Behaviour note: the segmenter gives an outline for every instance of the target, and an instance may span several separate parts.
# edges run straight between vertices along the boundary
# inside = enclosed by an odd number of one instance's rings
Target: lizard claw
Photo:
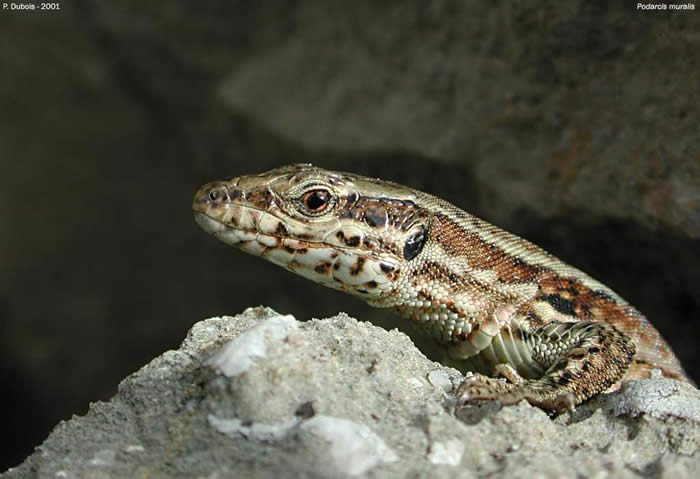
[[[565,410],[574,411],[576,403],[576,398],[573,392],[569,391],[561,393],[546,392],[535,387],[527,381],[519,377],[515,383],[509,382],[504,378],[493,378],[480,374],[473,374],[466,377],[457,390],[457,405],[464,406],[479,401],[486,400],[497,401],[502,405],[516,404],[522,400],[527,400],[531,405],[552,411],[560,412]]]
[[[506,382],[505,379],[497,379],[488,377],[477,373],[466,377],[457,390],[457,400],[460,405],[464,405],[479,400],[496,400],[500,401],[503,394],[512,390],[516,386]]]

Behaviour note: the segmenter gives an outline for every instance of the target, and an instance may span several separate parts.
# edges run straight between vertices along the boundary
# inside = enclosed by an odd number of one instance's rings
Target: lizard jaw
[[[386,268],[386,264],[378,259],[365,256],[360,257],[355,253],[346,249],[320,242],[301,240],[267,233],[273,220],[276,225],[279,220],[270,213],[236,204],[230,204],[225,216],[239,219],[232,226],[195,208],[194,218],[203,230],[225,243],[253,255],[261,257],[294,273],[328,287],[358,296],[367,301],[381,297],[393,288],[393,279],[381,268]],[[247,228],[241,228],[244,222]]]

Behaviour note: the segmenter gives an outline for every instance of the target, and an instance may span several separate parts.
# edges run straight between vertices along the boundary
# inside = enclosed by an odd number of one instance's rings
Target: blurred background
[[[340,2],[253,0],[210,2],[79,1],[61,2],[59,12],[0,10],[0,387],[6,444],[0,449],[0,471],[21,462],[60,420],[85,413],[91,401],[110,399],[121,379],[168,349],[177,348],[193,322],[262,304],[304,320],[342,312],[383,325],[411,330],[391,316],[221,244],[198,229],[191,216],[190,199],[200,183],[301,161],[392,180],[437,194],[471,212],[531,240],[612,287],[648,316],[669,341],[692,377],[700,379],[698,348],[700,285],[700,12],[638,12],[635,1],[526,1],[524,5],[478,0]]]

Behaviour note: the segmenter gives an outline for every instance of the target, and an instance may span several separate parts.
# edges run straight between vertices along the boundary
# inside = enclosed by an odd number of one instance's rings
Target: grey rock
[[[697,65],[690,59],[699,43],[690,15],[676,15],[671,23],[658,22],[635,11],[634,3],[614,2],[594,5],[585,1],[521,4],[444,0],[421,8],[409,2],[372,8],[358,4],[346,7],[341,21],[328,20],[325,2],[304,2],[294,13],[297,23],[295,32],[277,43],[260,45],[261,54],[235,65],[219,86],[220,96],[231,109],[256,119],[277,133],[312,150],[361,151],[409,151],[447,163],[470,163],[479,184],[484,185],[482,203],[508,204],[511,209],[526,206],[548,216],[573,207],[597,215],[631,219],[652,228],[664,225],[700,239],[700,169],[697,113],[689,110],[682,99],[696,96]],[[676,40],[654,43],[660,33]],[[670,54],[679,61],[667,63],[661,58]],[[499,214],[496,207],[486,209],[492,218]],[[651,68],[639,69],[640,60]]]
[[[427,477],[464,478],[479,477],[692,477],[700,467],[700,392],[689,386],[660,378],[635,382],[554,418],[525,402],[505,408],[471,406],[456,412],[449,391],[461,382],[462,374],[425,358],[406,335],[396,330],[387,331],[341,314],[331,318],[301,322],[266,308],[250,308],[236,317],[211,318],[195,324],[178,350],[166,352],[124,380],[111,401],[93,403],[87,415],[60,423],[34,454],[2,477]]]

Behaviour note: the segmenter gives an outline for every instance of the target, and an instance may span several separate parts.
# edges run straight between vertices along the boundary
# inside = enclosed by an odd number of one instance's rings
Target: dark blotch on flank
[[[575,287],[572,286],[562,289],[563,292],[567,292],[573,296],[577,296],[580,294],[578,289]]]
[[[612,296],[605,292],[601,290],[594,290],[589,293],[591,296],[598,297],[605,300],[606,301],[616,304],[615,300]]]
[[[231,191],[230,196],[231,199],[240,199],[243,195],[242,196],[242,191],[237,189],[235,189]]]
[[[376,281],[372,280],[366,283],[365,283],[368,288],[372,288],[372,289],[377,287],[378,285],[378,283]]]
[[[549,303],[554,309],[560,313],[567,315],[574,316],[575,314],[575,309],[574,304],[570,301],[563,298],[557,294],[546,294],[548,295],[543,295],[539,298]]]

